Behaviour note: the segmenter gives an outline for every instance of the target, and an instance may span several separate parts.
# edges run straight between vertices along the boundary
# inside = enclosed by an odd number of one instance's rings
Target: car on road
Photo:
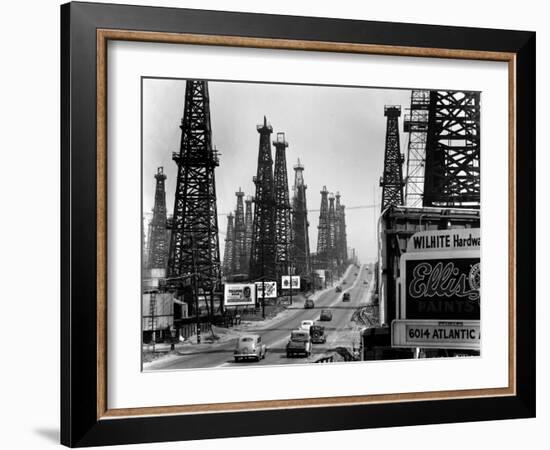
[[[349,292],[347,292],[343,294],[343,296],[342,301],[345,302],[349,302],[351,300]]]
[[[332,319],[332,312],[329,310],[322,310],[320,316],[320,321],[331,321]]]
[[[366,280],[364,281],[363,282],[364,285],[368,285],[368,283]]]
[[[247,359],[252,359],[259,361],[265,358],[267,350],[266,346],[261,342],[261,336],[252,334],[248,335],[244,335],[238,338],[235,350],[234,351],[234,358],[236,362]]]
[[[291,332],[290,338],[287,344],[286,349],[286,354],[288,358],[299,355],[307,357],[311,355],[312,346],[311,337],[309,331],[303,330],[295,330]]]
[[[320,343],[322,344],[326,343],[326,339],[325,330],[324,326],[317,324],[315,324],[311,326],[310,331],[311,342],[316,344]]]
[[[309,332],[310,328],[314,323],[314,321],[312,320],[302,320],[300,327],[300,329],[305,330]]]
[[[344,280],[343,279],[342,284],[347,284],[347,282],[348,281]]]
[[[335,290],[335,292],[339,293],[342,292],[342,288],[339,286],[337,286]]]
[[[307,309],[311,309],[315,307],[314,301],[310,299],[306,299],[304,303],[304,308]]]
[[[357,276],[358,274],[359,273],[354,273],[354,276]]]

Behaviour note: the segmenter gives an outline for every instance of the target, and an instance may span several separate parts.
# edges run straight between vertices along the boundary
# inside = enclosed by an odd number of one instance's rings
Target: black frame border
[[[319,18],[105,4],[77,3],[61,5],[61,391],[61,444],[74,447],[277,434],[534,417],[536,409],[535,346],[535,172],[536,34],[532,32]],[[504,52],[516,53],[516,300],[516,396],[285,409],[105,419],[97,420],[97,297],[96,156],[96,29],[113,29],[317,41]]]

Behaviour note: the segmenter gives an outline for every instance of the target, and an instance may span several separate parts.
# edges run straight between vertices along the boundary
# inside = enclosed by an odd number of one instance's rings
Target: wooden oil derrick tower
[[[404,160],[404,155],[400,153],[400,145],[398,123],[398,119],[401,114],[401,106],[390,106],[386,105],[384,109],[384,114],[387,118],[387,122],[385,146],[384,171],[380,183],[382,190],[382,196],[381,211],[385,210],[388,206],[404,205],[404,200],[403,190],[404,184],[403,180],[402,167]]]

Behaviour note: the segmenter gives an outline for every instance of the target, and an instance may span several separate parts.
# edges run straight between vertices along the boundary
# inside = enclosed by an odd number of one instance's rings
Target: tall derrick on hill
[[[253,179],[256,187],[255,202],[249,274],[251,280],[258,280],[262,278],[274,280],[276,275],[276,252],[275,229],[275,201],[273,175],[273,163],[270,138],[273,130],[264,115],[264,123],[257,126],[257,130],[260,135],[258,157],[257,174]]]
[[[310,259],[309,234],[309,224],[307,214],[307,209],[306,192],[307,186],[304,182],[303,174],[304,168],[299,159],[297,163],[294,167],[295,175],[293,200],[292,204],[293,216],[292,224],[293,236],[293,245],[292,254],[295,270],[296,275],[310,274],[311,270]]]
[[[235,234],[234,225],[234,218],[233,213],[229,213],[227,217],[227,228],[226,233],[224,253],[223,266],[223,274],[226,279],[233,274],[233,254]]]
[[[286,150],[288,143],[285,138],[285,133],[277,133],[277,137],[273,144],[276,149],[274,175],[275,215],[276,266],[276,279],[279,280],[281,275],[289,274],[290,266],[291,225],[291,216],[286,159]]]
[[[317,247],[316,260],[317,264],[326,265],[328,261],[329,239],[328,202],[328,192],[326,186],[323,186],[323,188],[320,192],[321,196],[321,200],[319,218]]]
[[[247,196],[245,200],[245,249],[246,265],[246,270],[249,271],[249,265],[250,257],[252,242],[253,218],[253,208],[254,196]]]
[[[172,155],[177,165],[177,176],[172,228],[168,266],[168,281],[180,288],[190,288],[192,283],[197,290],[195,298],[200,294],[207,300],[206,304],[212,315],[214,307],[214,291],[220,287],[221,277],[216,198],[215,169],[219,164],[218,154],[212,145],[208,83],[204,81],[196,80],[187,80],[186,85],[184,112],[180,128],[182,132],[179,152]],[[195,276],[195,284],[188,280]]]
[[[398,120],[401,114],[401,106],[390,106],[386,105],[384,109],[384,114],[387,118],[384,164],[384,170],[383,175],[380,181],[380,185],[382,188],[382,202],[381,207],[382,211],[391,206],[403,205],[404,201],[403,190],[404,184],[403,180],[402,167],[404,160],[404,155],[400,153],[400,146]]]
[[[246,226],[245,221],[244,206],[243,201],[244,193],[239,187],[239,191],[235,192],[237,199],[237,203],[235,213],[234,237],[233,252],[233,271],[232,269],[233,275],[246,276],[248,272],[248,261],[246,258]]]

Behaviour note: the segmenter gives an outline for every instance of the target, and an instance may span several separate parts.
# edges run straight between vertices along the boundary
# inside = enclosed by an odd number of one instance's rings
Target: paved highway
[[[204,344],[198,347],[181,350],[178,356],[155,362],[150,368],[156,370],[176,370],[180,369],[218,367],[293,364],[312,362],[326,351],[339,345],[352,346],[352,339],[356,338],[357,334],[351,332],[353,325],[351,318],[357,307],[370,301],[371,274],[368,273],[367,266],[362,265],[359,269],[353,265],[349,267],[344,278],[345,283],[341,283],[342,293],[337,293],[334,287],[318,294],[315,300],[315,307],[311,309],[304,309],[302,304],[295,304],[278,317],[259,324],[250,326],[242,331],[247,333],[261,335],[263,343],[268,347],[266,358],[258,362],[253,361],[235,362],[232,354],[236,344],[236,338],[221,344]],[[319,322],[324,325],[327,338],[326,344],[313,344],[312,355],[308,358],[286,358],[286,347],[291,331],[299,328],[302,320],[311,320],[318,321],[322,309],[329,309],[332,313],[332,321]],[[342,294],[349,291],[351,298],[349,302],[342,302]],[[355,347],[359,346],[356,340]]]

